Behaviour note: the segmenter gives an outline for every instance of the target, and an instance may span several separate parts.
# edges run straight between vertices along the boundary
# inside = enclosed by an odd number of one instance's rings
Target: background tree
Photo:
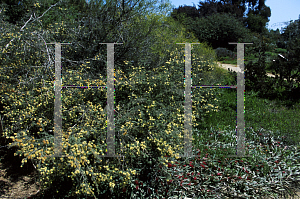
[[[24,8],[27,12],[22,17],[21,24],[24,25],[30,18],[30,16],[33,20],[30,20],[29,23],[33,21],[35,17],[40,16],[45,12],[45,15],[44,15],[42,20],[40,20],[39,24],[41,24],[44,29],[49,29],[52,24],[63,21],[66,23],[77,21],[82,18],[81,17],[82,14],[87,11],[87,7],[88,5],[86,1],[84,0],[41,0],[29,2],[30,1],[24,2],[22,0],[19,2],[21,2]],[[48,9],[53,5],[54,5],[56,4],[59,6],[55,9]]]
[[[31,0],[1,0],[0,3],[6,8],[5,13],[4,13],[7,18],[4,20],[10,23],[15,25],[20,23],[22,18],[25,16],[28,11],[28,5],[32,4],[33,1]]]
[[[171,18],[172,16],[175,20],[180,21],[180,14],[185,13],[187,17],[191,17],[194,20],[199,17],[200,17],[200,11],[194,6],[196,5],[190,6],[185,6],[187,5],[181,6],[181,5],[177,8],[173,9],[172,13],[171,14]]]
[[[257,34],[256,33],[257,38],[252,45],[255,46],[251,48],[252,52],[249,53],[255,53],[259,60],[255,62],[251,61],[247,64],[245,66],[245,80],[246,90],[250,91],[251,90],[256,91],[254,92],[259,92],[260,95],[264,95],[266,96],[271,94],[272,83],[269,81],[265,81],[267,80],[266,67],[267,69],[266,58],[266,49],[267,51],[266,39],[263,35]]]
[[[61,3],[59,3],[59,9],[52,9],[47,12],[42,22],[44,29],[50,29],[49,25],[59,21],[59,22],[64,21],[66,24],[70,22],[79,21],[84,13],[87,11],[89,5],[88,4],[85,0],[61,0]],[[52,5],[60,1],[58,0],[39,0],[39,10],[38,14],[42,14],[44,12]]]
[[[187,30],[194,33],[201,42],[206,42],[214,48],[220,47],[224,47],[231,50],[236,51],[236,46],[230,45],[227,43],[233,41],[250,42],[255,39],[255,35],[251,35],[250,33],[264,33],[266,38],[267,32],[265,27],[269,16],[270,18],[270,8],[265,5],[263,0],[208,0],[204,2],[199,2],[199,9],[189,6],[181,6],[178,8],[174,9],[171,15],[174,19],[184,25]],[[251,52],[251,47],[247,45],[246,49]],[[224,18],[223,18],[216,14],[223,14]],[[247,7],[249,11],[247,16],[246,13]],[[219,23],[221,19],[222,23]],[[235,28],[230,28],[231,26]]]
[[[231,14],[223,13],[217,13],[210,16],[203,18],[196,19],[192,26],[193,31],[200,42],[206,42],[210,44],[214,49],[219,47],[223,47],[232,50],[234,50],[236,46],[227,44],[230,42],[238,41],[241,38],[246,39],[249,32],[246,28],[243,27],[242,23]]]
[[[42,28],[54,33],[62,23],[67,27],[76,32],[75,38],[71,39],[66,32],[63,35],[60,29],[59,34],[54,34],[54,40],[62,42],[70,42],[75,39],[74,45],[69,48],[78,49],[77,53],[69,51],[71,54],[65,54],[68,59],[70,64],[78,63],[79,59],[83,60],[101,51],[102,60],[100,64],[103,69],[106,59],[105,54],[107,46],[99,44],[106,41],[115,42],[124,42],[124,44],[116,47],[115,61],[116,65],[123,64],[125,56],[137,65],[139,58],[145,57],[146,52],[145,48],[149,49],[151,44],[141,44],[140,40],[147,37],[158,24],[154,21],[150,22],[146,17],[146,13],[155,13],[170,9],[170,5],[167,1],[164,5],[157,6],[157,1],[153,2],[139,1],[108,1],[104,4],[98,0],[89,1],[88,3],[84,0],[60,0],[62,1],[53,0],[49,1],[41,0],[31,5],[34,9],[23,18],[23,25],[31,16],[40,15],[55,3],[59,3],[57,7],[48,11],[40,22]],[[87,40],[88,43],[82,44],[82,40]],[[100,43],[95,44],[93,43],[98,41]],[[30,24],[33,20],[29,20]],[[130,51],[131,55],[127,55]],[[150,56],[148,51],[148,58]],[[123,57],[121,61],[120,57]]]
[[[260,33],[266,33],[267,31],[266,25],[269,20],[270,15],[271,17],[271,12],[270,7],[268,7],[263,4],[264,5],[259,4],[254,10],[250,9],[245,20],[245,21],[247,28],[253,32]]]
[[[160,15],[155,15],[151,14],[153,15],[146,17],[148,18],[152,17],[156,17],[160,24],[158,28],[157,27],[147,39],[146,37],[147,43],[152,44],[151,48],[150,46],[151,51],[147,59],[152,61],[150,65],[154,68],[169,60],[170,55],[168,52],[174,51],[175,48],[180,49],[180,46],[175,43],[193,42],[197,42],[197,38],[190,31],[186,30],[184,26],[176,21],[172,18],[168,16]],[[178,50],[178,54],[179,52],[182,50]]]
[[[85,48],[78,47],[81,52],[88,49],[89,53],[83,53],[93,55],[99,52],[100,56],[105,64],[106,58],[106,46],[98,43],[110,42],[123,43],[123,45],[119,45],[115,47],[115,63],[116,67],[121,65],[124,66],[124,61],[127,60],[133,61],[134,65],[137,66],[140,60],[147,60],[145,68],[150,64],[149,60],[152,55],[150,49],[153,44],[146,41],[145,38],[150,38],[151,32],[161,25],[160,19],[153,17],[147,17],[156,12],[160,9],[154,6],[158,2],[130,1],[119,3],[115,1],[112,1],[102,6],[100,4],[91,6],[92,2],[91,0],[88,14],[81,20],[82,26],[84,25],[84,30],[85,34],[76,34],[78,38],[77,41]],[[162,8],[161,12],[171,8]],[[80,42],[88,40],[89,43],[86,42],[82,43]],[[72,57],[78,57],[78,55],[74,56]]]
[[[274,48],[272,49],[273,51],[276,46],[277,48],[277,42],[279,41],[280,37],[280,32],[278,28],[277,29],[276,31],[275,31],[271,29],[268,35],[268,38],[270,38],[270,41]]]
[[[44,1],[42,0],[33,4],[34,9],[30,10],[21,20],[23,24],[27,23],[23,31],[27,34],[32,34],[31,31],[42,35],[46,33],[49,37],[44,42],[50,42],[54,41],[64,43],[73,43],[70,45],[62,45],[62,62],[65,69],[63,73],[68,69],[77,70],[80,64],[90,61],[92,66],[87,71],[86,79],[97,79],[99,74],[106,75],[107,46],[99,43],[106,43],[115,42],[124,44],[115,46],[115,68],[122,68],[123,71],[129,73],[128,66],[124,64],[124,61],[132,61],[135,66],[142,65],[147,69],[155,67],[168,60],[167,50],[174,49],[175,42],[174,38],[178,39],[191,37],[183,31],[178,31],[178,24],[174,22],[164,22],[168,18],[160,16],[156,16],[152,13],[160,12],[171,9],[166,7],[158,8],[153,3],[138,1],[124,1],[120,3],[116,1],[107,1],[106,5],[98,1],[91,1],[87,4],[83,1]],[[41,59],[25,56],[24,58],[26,65],[43,65],[54,64],[50,60],[54,61],[54,45],[45,45],[42,43],[37,43],[35,48],[27,48],[28,52],[36,52],[45,53],[47,48],[52,50],[49,53],[49,59]],[[38,32],[29,28],[33,23],[41,28]],[[40,16],[45,12],[42,18],[31,18],[31,16]],[[13,27],[18,31],[23,25]],[[6,63],[10,62],[14,64],[13,60],[6,59]],[[91,61],[97,57],[98,61]],[[163,30],[164,36],[160,35]],[[53,4],[55,6],[48,10]],[[53,68],[51,74],[54,74]],[[11,41],[15,41],[14,37]],[[9,38],[6,43],[9,43]],[[24,73],[27,73],[25,69]]]
[[[245,2],[244,4],[241,0],[227,1],[229,0],[223,1],[225,0],[221,1],[218,2],[214,0],[210,0],[203,2],[199,2],[199,7],[200,17],[207,17],[212,15],[216,13],[229,13],[236,17],[237,19],[242,20],[246,9]]]
[[[289,95],[289,96],[293,97],[300,96],[295,94],[298,93],[299,95],[299,85],[300,65],[299,66],[300,61],[300,19],[293,21],[288,26],[284,28],[284,33],[280,35],[281,37],[281,41],[284,46],[287,50],[287,53],[282,53],[285,58],[286,59],[279,58],[278,57],[274,63],[273,61],[271,67],[274,71],[275,69],[276,74],[280,74],[280,77],[278,77],[280,82],[280,86],[285,88],[287,92],[288,91],[292,91]],[[286,84],[283,80],[284,77],[288,80]],[[296,82],[292,81],[292,79],[296,79]]]

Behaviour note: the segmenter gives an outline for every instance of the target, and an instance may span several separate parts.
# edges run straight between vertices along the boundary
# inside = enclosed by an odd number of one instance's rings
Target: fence
[[[245,133],[244,110],[244,94],[245,90],[244,69],[244,44],[254,44],[252,43],[228,43],[237,45],[237,63],[241,70],[242,71],[237,73],[237,85],[229,86],[212,86],[214,85],[191,86],[191,44],[200,44],[198,43],[176,43],[185,45],[185,82],[184,125],[184,156],[180,157],[192,157],[192,143],[191,139],[192,133],[192,111],[191,88],[211,88],[215,87],[222,88],[237,88],[237,124],[236,128],[237,134],[237,155],[230,155],[230,157],[253,157],[250,155],[245,156]],[[107,137],[106,141],[107,145],[107,154],[103,157],[124,157],[122,156],[116,156],[115,153],[114,138],[115,134],[114,127],[114,45],[123,43],[100,43],[103,44],[107,44],[107,82],[106,86],[62,86],[61,69],[61,43],[54,42],[46,44],[55,44],[55,83],[54,87],[55,91],[54,124],[54,154],[46,157],[68,157],[62,155],[62,123],[61,100],[61,90],[63,87],[68,88],[73,88],[77,87],[86,88],[107,87]],[[64,44],[70,44],[69,42]],[[100,156],[94,153],[95,155]]]

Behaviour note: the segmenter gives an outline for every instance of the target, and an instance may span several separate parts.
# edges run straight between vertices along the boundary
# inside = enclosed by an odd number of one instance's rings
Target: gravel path
[[[218,66],[227,70],[229,69],[236,72],[241,72],[241,70],[238,66],[237,68],[237,65],[229,64],[222,64],[219,62],[217,62]],[[267,76],[274,77],[276,76],[270,73],[267,73]],[[283,79],[286,80],[286,78]],[[295,79],[294,80],[295,82]]]

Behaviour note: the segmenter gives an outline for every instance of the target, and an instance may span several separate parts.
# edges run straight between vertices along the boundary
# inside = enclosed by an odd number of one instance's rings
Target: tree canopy
[[[207,0],[204,2],[199,1],[199,10],[195,6],[180,6],[174,9],[170,16],[176,20],[185,25],[186,28],[196,34],[197,38],[202,41],[206,41],[216,48],[217,43],[221,43],[219,47],[229,47],[223,44],[228,42],[224,37],[228,37],[229,41],[236,41],[240,38],[238,33],[233,33],[229,37],[228,32],[232,33],[231,28],[221,24],[215,20],[220,20],[229,26],[234,26],[237,30],[241,30],[244,35],[245,31],[243,28],[247,28],[248,31],[255,33],[267,33],[266,23],[270,20],[268,19],[271,15],[271,9],[265,5],[265,0]],[[218,14],[226,16],[224,19],[219,19]],[[234,21],[224,22],[225,19]],[[219,24],[221,28],[214,27]],[[224,32],[218,30],[223,28]],[[249,12],[246,13],[248,7]],[[199,33],[204,30],[204,33]],[[212,28],[211,31],[207,29]]]
[[[210,44],[214,49],[220,47],[225,47],[232,50],[236,47],[233,45],[229,45],[228,42],[236,42],[242,38],[247,39],[247,35],[249,35],[249,31],[243,27],[242,23],[237,19],[231,15],[226,13],[217,13],[212,15],[205,18],[200,18],[195,20],[195,21],[192,25],[192,29],[196,36],[200,42],[206,42]]]

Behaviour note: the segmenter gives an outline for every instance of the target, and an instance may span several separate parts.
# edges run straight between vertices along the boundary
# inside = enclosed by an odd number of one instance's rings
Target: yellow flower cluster
[[[106,126],[106,115],[101,105],[87,102],[82,106],[86,91],[78,89],[75,95],[68,89],[62,91],[62,105],[63,118],[62,141],[62,152],[68,157],[64,158],[54,158],[49,156],[54,154],[54,140],[45,138],[39,140],[31,135],[37,133],[46,132],[54,127],[52,121],[39,113],[49,109],[49,103],[53,103],[54,99],[53,84],[53,80],[40,80],[31,91],[25,90],[19,84],[16,90],[21,92],[9,95],[11,101],[16,108],[5,108],[9,113],[8,117],[12,118],[14,124],[19,124],[20,128],[15,131],[12,130],[18,126],[13,124],[12,128],[5,129],[5,135],[11,138],[20,149],[19,152],[26,157],[22,160],[22,164],[27,163],[28,159],[33,159],[38,161],[37,168],[41,175],[41,180],[47,188],[52,182],[51,174],[56,173],[60,175],[66,175],[76,181],[79,177],[84,180],[80,184],[80,188],[76,190],[76,194],[83,193],[94,194],[94,190],[95,184],[101,184],[105,187],[109,187],[113,189],[117,186],[114,179],[122,176],[124,185],[129,184],[137,172],[134,168],[129,168],[128,160],[133,155],[138,158],[142,153],[146,153],[149,142],[154,142],[162,156],[168,154],[172,157],[180,158],[178,151],[184,147],[182,142],[184,130],[184,120],[183,107],[175,108],[176,119],[169,119],[169,116],[161,113],[155,114],[154,110],[158,109],[159,104],[163,104],[165,101],[154,100],[150,103],[137,103],[140,107],[132,116],[126,118],[125,124],[120,125],[121,131],[124,132],[123,136],[132,136],[129,132],[137,127],[137,121],[140,126],[148,129],[144,132],[149,134],[146,141],[140,141],[135,138],[135,142],[130,142],[123,145],[121,141],[121,147],[125,148],[124,152],[125,160],[125,168],[115,168],[116,162],[108,163],[101,157],[105,155],[105,137],[107,133]],[[166,62],[166,65],[152,71],[158,75],[153,76],[148,74],[146,78],[147,86],[145,93],[150,95],[157,87],[162,85],[167,88],[173,81],[169,65],[176,62],[182,64],[185,60],[179,60],[175,53],[171,52],[175,57]],[[79,71],[68,71],[72,75],[62,76],[64,84],[73,85],[97,85],[105,86],[106,83],[101,75],[99,79],[93,80],[84,79],[84,69],[87,67],[88,61],[80,66],[82,66]],[[144,67],[131,68],[136,71],[129,75],[128,83],[136,82],[138,76],[145,71]],[[115,74],[117,85],[122,78],[127,78],[121,70],[116,70]],[[130,85],[130,92],[135,92],[130,96],[132,100],[140,99],[140,96],[134,87]],[[55,32],[65,31],[65,25],[62,21]],[[10,63],[10,67],[14,67],[21,66],[22,60],[17,60],[16,62]],[[157,122],[165,120],[165,129],[157,128]],[[194,103],[193,108],[207,101],[208,96],[202,97],[203,101]],[[30,125],[34,126],[37,132],[21,129]],[[94,162],[101,163],[101,167],[91,164],[92,155]],[[116,105],[116,110],[123,113],[128,110],[121,110],[120,105]],[[46,54],[41,56],[38,61],[47,60]],[[182,79],[176,78],[175,85],[182,83]],[[76,125],[69,126],[69,121],[76,121]],[[164,85],[159,81],[165,76]],[[193,124],[196,119],[193,112],[192,118]],[[39,69],[34,72],[41,74],[43,72]],[[24,83],[26,81],[19,77],[20,82]],[[98,138],[104,139],[101,141],[94,141]],[[20,37],[16,35],[8,35],[11,37]],[[35,3],[34,6],[39,7],[39,3]],[[94,58],[99,60],[99,54]],[[214,108],[208,102],[207,106]],[[10,76],[14,71],[5,75]],[[78,120],[80,115],[81,117],[82,122]],[[124,64],[130,63],[125,60]],[[140,116],[135,119],[133,116]],[[163,160],[168,161],[163,156]],[[9,45],[13,45],[12,41]],[[174,142],[170,140],[174,138]],[[174,102],[174,95],[172,99]]]
[[[116,183],[110,182],[109,185],[111,188],[114,188],[115,184]]]
[[[38,7],[39,8],[40,7],[39,3],[35,3],[34,6],[34,7]]]

